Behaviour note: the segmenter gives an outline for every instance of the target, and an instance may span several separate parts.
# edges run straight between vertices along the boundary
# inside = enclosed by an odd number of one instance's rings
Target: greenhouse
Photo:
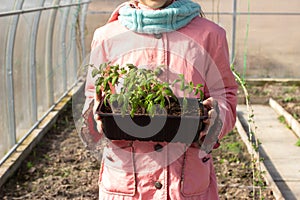
[[[119,42],[139,47],[129,52],[139,56],[147,56],[150,47],[141,45],[150,44],[168,37],[168,50],[159,50],[155,56],[165,56],[184,57],[180,41],[173,44],[170,36],[155,32],[149,41],[147,37],[139,43],[132,40],[134,27],[130,30],[130,34],[118,35],[112,31],[111,35],[105,36],[95,32],[98,28],[108,24],[108,20],[114,20],[115,9],[126,0],[3,0],[0,9],[0,26],[2,30],[0,36],[0,86],[1,90],[0,107],[0,124],[2,128],[0,135],[0,199],[102,199],[99,190],[98,179],[104,153],[102,147],[96,153],[92,151],[81,132],[85,122],[83,111],[85,109],[86,81],[91,60],[101,54],[92,54],[97,37],[113,37]],[[300,195],[300,58],[300,30],[298,26],[300,19],[300,0],[279,1],[251,0],[192,0],[201,6],[202,16],[226,32],[229,67],[238,86],[236,97],[237,102],[235,124],[231,131],[220,140],[220,147],[211,151],[215,171],[220,199],[297,199]],[[214,55],[206,49],[190,46],[200,52],[204,51],[210,60],[203,62],[215,65]],[[132,56],[123,55],[124,48],[120,45],[114,53],[121,60],[126,58],[132,62]],[[154,180],[153,186],[158,191],[164,191],[164,184]],[[190,0],[165,0],[171,4],[158,10],[163,11],[178,2]],[[191,36],[185,36],[176,28],[177,38],[186,39]],[[107,51],[116,43],[112,43],[102,48]],[[149,0],[141,0],[129,5],[138,5]],[[138,7],[134,15],[138,16],[140,10],[149,8]],[[159,152],[160,147],[156,146],[154,152]],[[127,10],[119,10],[119,15]],[[145,19],[136,17],[137,21]],[[218,41],[210,43],[219,45]],[[165,34],[173,35],[171,31]]]

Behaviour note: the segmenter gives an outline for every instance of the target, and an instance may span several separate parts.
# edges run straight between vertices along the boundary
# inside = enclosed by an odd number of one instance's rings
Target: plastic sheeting
[[[0,10],[0,25],[2,34],[0,34],[0,89],[1,93],[0,104],[0,123],[1,127],[0,136],[0,160],[10,148],[23,138],[64,94],[69,91],[77,80],[77,71],[79,67],[83,53],[81,45],[84,38],[80,37],[84,33],[80,33],[80,27],[85,26],[85,22],[81,16],[86,14],[85,10],[82,10],[90,0],[2,0]],[[15,10],[17,12],[21,10],[24,12],[18,13],[10,13]],[[59,8],[49,8],[52,6],[62,6]]]

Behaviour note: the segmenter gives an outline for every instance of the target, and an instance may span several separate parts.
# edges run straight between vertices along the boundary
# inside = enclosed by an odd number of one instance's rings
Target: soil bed
[[[268,104],[268,102],[269,98],[273,98],[275,100],[288,112],[300,123],[300,83],[291,83],[291,84],[283,82],[260,82],[254,83],[256,82],[252,83],[249,83],[247,87],[250,95],[250,102],[257,104]],[[240,88],[239,92],[239,96],[241,101],[243,101],[244,96],[242,91]]]
[[[76,131],[72,116],[71,105],[69,105],[59,117],[57,122],[49,132],[45,136],[37,147],[33,149],[32,153],[23,163],[19,169],[15,174],[0,190],[0,199],[76,199],[98,199],[98,188],[97,183],[98,171],[100,167],[99,161],[92,156],[84,147]],[[219,185],[220,198],[224,200],[227,199],[252,199],[253,193],[252,189],[253,181],[250,156],[235,129],[221,141],[221,147],[213,152],[215,167]],[[262,196],[266,199],[274,199],[271,189],[262,189]]]

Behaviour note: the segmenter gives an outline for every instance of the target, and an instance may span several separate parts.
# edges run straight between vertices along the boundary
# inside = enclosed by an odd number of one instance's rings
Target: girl
[[[220,139],[232,129],[235,123],[237,98],[236,99],[237,85],[230,69],[228,50],[225,31],[217,25],[203,17],[201,8],[198,4],[188,0],[141,0],[126,2],[117,7],[106,24],[95,31],[92,43],[92,49],[90,61],[94,66],[98,66],[102,63],[107,62],[123,65],[130,63],[136,66],[153,69],[158,66],[164,66],[164,80],[171,82],[175,79],[174,74],[184,74],[187,82],[192,81],[196,84],[200,83],[204,85],[203,90],[205,99],[203,103],[209,110],[209,117],[205,122],[205,128],[200,134],[199,141],[188,144],[166,142],[114,140],[109,142],[104,149],[99,177],[99,199],[112,200],[112,199],[125,200],[143,199],[172,200],[186,199],[193,200],[212,200],[219,199],[216,178],[210,153],[212,146],[217,147]],[[90,127],[82,128],[85,142],[92,148],[97,148],[102,137],[101,119],[94,113],[102,98],[95,95],[94,79],[89,69],[87,76],[85,91],[86,99],[84,115],[88,124],[88,117],[92,116],[97,123],[97,133]],[[215,131],[218,136],[218,141],[206,138],[208,131]],[[184,96],[178,88],[174,88],[176,95]],[[205,149],[200,146],[206,141],[209,148]],[[186,130],[186,134],[194,134]],[[218,128],[210,129],[214,125]]]

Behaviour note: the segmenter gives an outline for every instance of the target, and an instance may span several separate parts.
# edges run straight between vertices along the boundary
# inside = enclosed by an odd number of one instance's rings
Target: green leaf
[[[102,86],[98,85],[96,87],[96,93],[99,94],[101,93],[101,87]]]
[[[153,115],[155,111],[155,108],[153,103],[151,102],[150,101],[147,107],[147,109],[146,109],[150,116],[154,116]]]
[[[126,65],[129,69],[133,69],[137,67],[136,66],[132,64],[126,64]]]
[[[160,107],[162,110],[165,106],[165,102],[164,97],[160,103]]]
[[[146,98],[147,100],[151,100],[154,96],[154,94],[152,93],[150,94],[148,94]]]
[[[109,79],[104,79],[103,85],[104,91],[109,91],[110,89],[110,88],[108,83]]]
[[[183,91],[188,90],[190,89],[189,85],[186,85],[183,90]]]
[[[196,87],[199,88],[203,87],[203,84],[197,84]]]
[[[141,96],[145,96],[147,94],[142,90],[138,90],[138,92],[137,93]]]
[[[196,88],[194,94],[195,95],[197,95],[199,92],[199,90],[200,89]]]
[[[123,105],[124,101],[124,96],[125,95],[121,94],[117,96],[119,97],[117,99],[118,105]]]
[[[116,77],[113,77],[112,81],[111,85],[112,83],[112,86],[114,86],[118,80],[118,76],[114,76]]]
[[[158,103],[160,100],[161,102],[162,96],[159,96],[154,99],[154,103]]]
[[[200,99],[203,100],[204,98],[204,94],[202,90],[198,90],[200,91]]]
[[[117,100],[119,95],[117,94],[112,94],[110,97],[110,102],[118,101]]]
[[[162,73],[162,69],[159,67],[155,69],[154,72],[155,75],[158,76]]]
[[[103,101],[104,101],[104,105],[107,106],[107,99],[109,99],[110,95],[108,94],[106,94]]]
[[[184,75],[182,74],[178,74],[179,78],[182,80],[184,80]]]
[[[152,98],[160,97],[158,98],[163,97],[163,91],[159,91],[161,90],[157,91],[155,97]]]
[[[99,70],[95,68],[95,69],[92,70],[92,76],[93,78],[101,72]]]
[[[180,80],[179,79],[175,79],[172,84],[173,87],[176,83],[180,82]]]
[[[194,87],[190,85],[187,87],[188,93],[192,93],[194,88],[192,88]]]
[[[172,90],[170,88],[166,88],[168,89],[165,89],[165,94],[169,96],[172,96],[173,94]]]
[[[123,69],[121,70],[121,74],[126,74],[127,72],[127,70]]]
[[[102,84],[104,80],[104,78],[102,77],[101,77],[97,78],[97,80],[95,81],[95,85],[102,85]]]
[[[181,81],[180,90],[184,91],[185,89],[185,84],[186,83],[182,82]]]

